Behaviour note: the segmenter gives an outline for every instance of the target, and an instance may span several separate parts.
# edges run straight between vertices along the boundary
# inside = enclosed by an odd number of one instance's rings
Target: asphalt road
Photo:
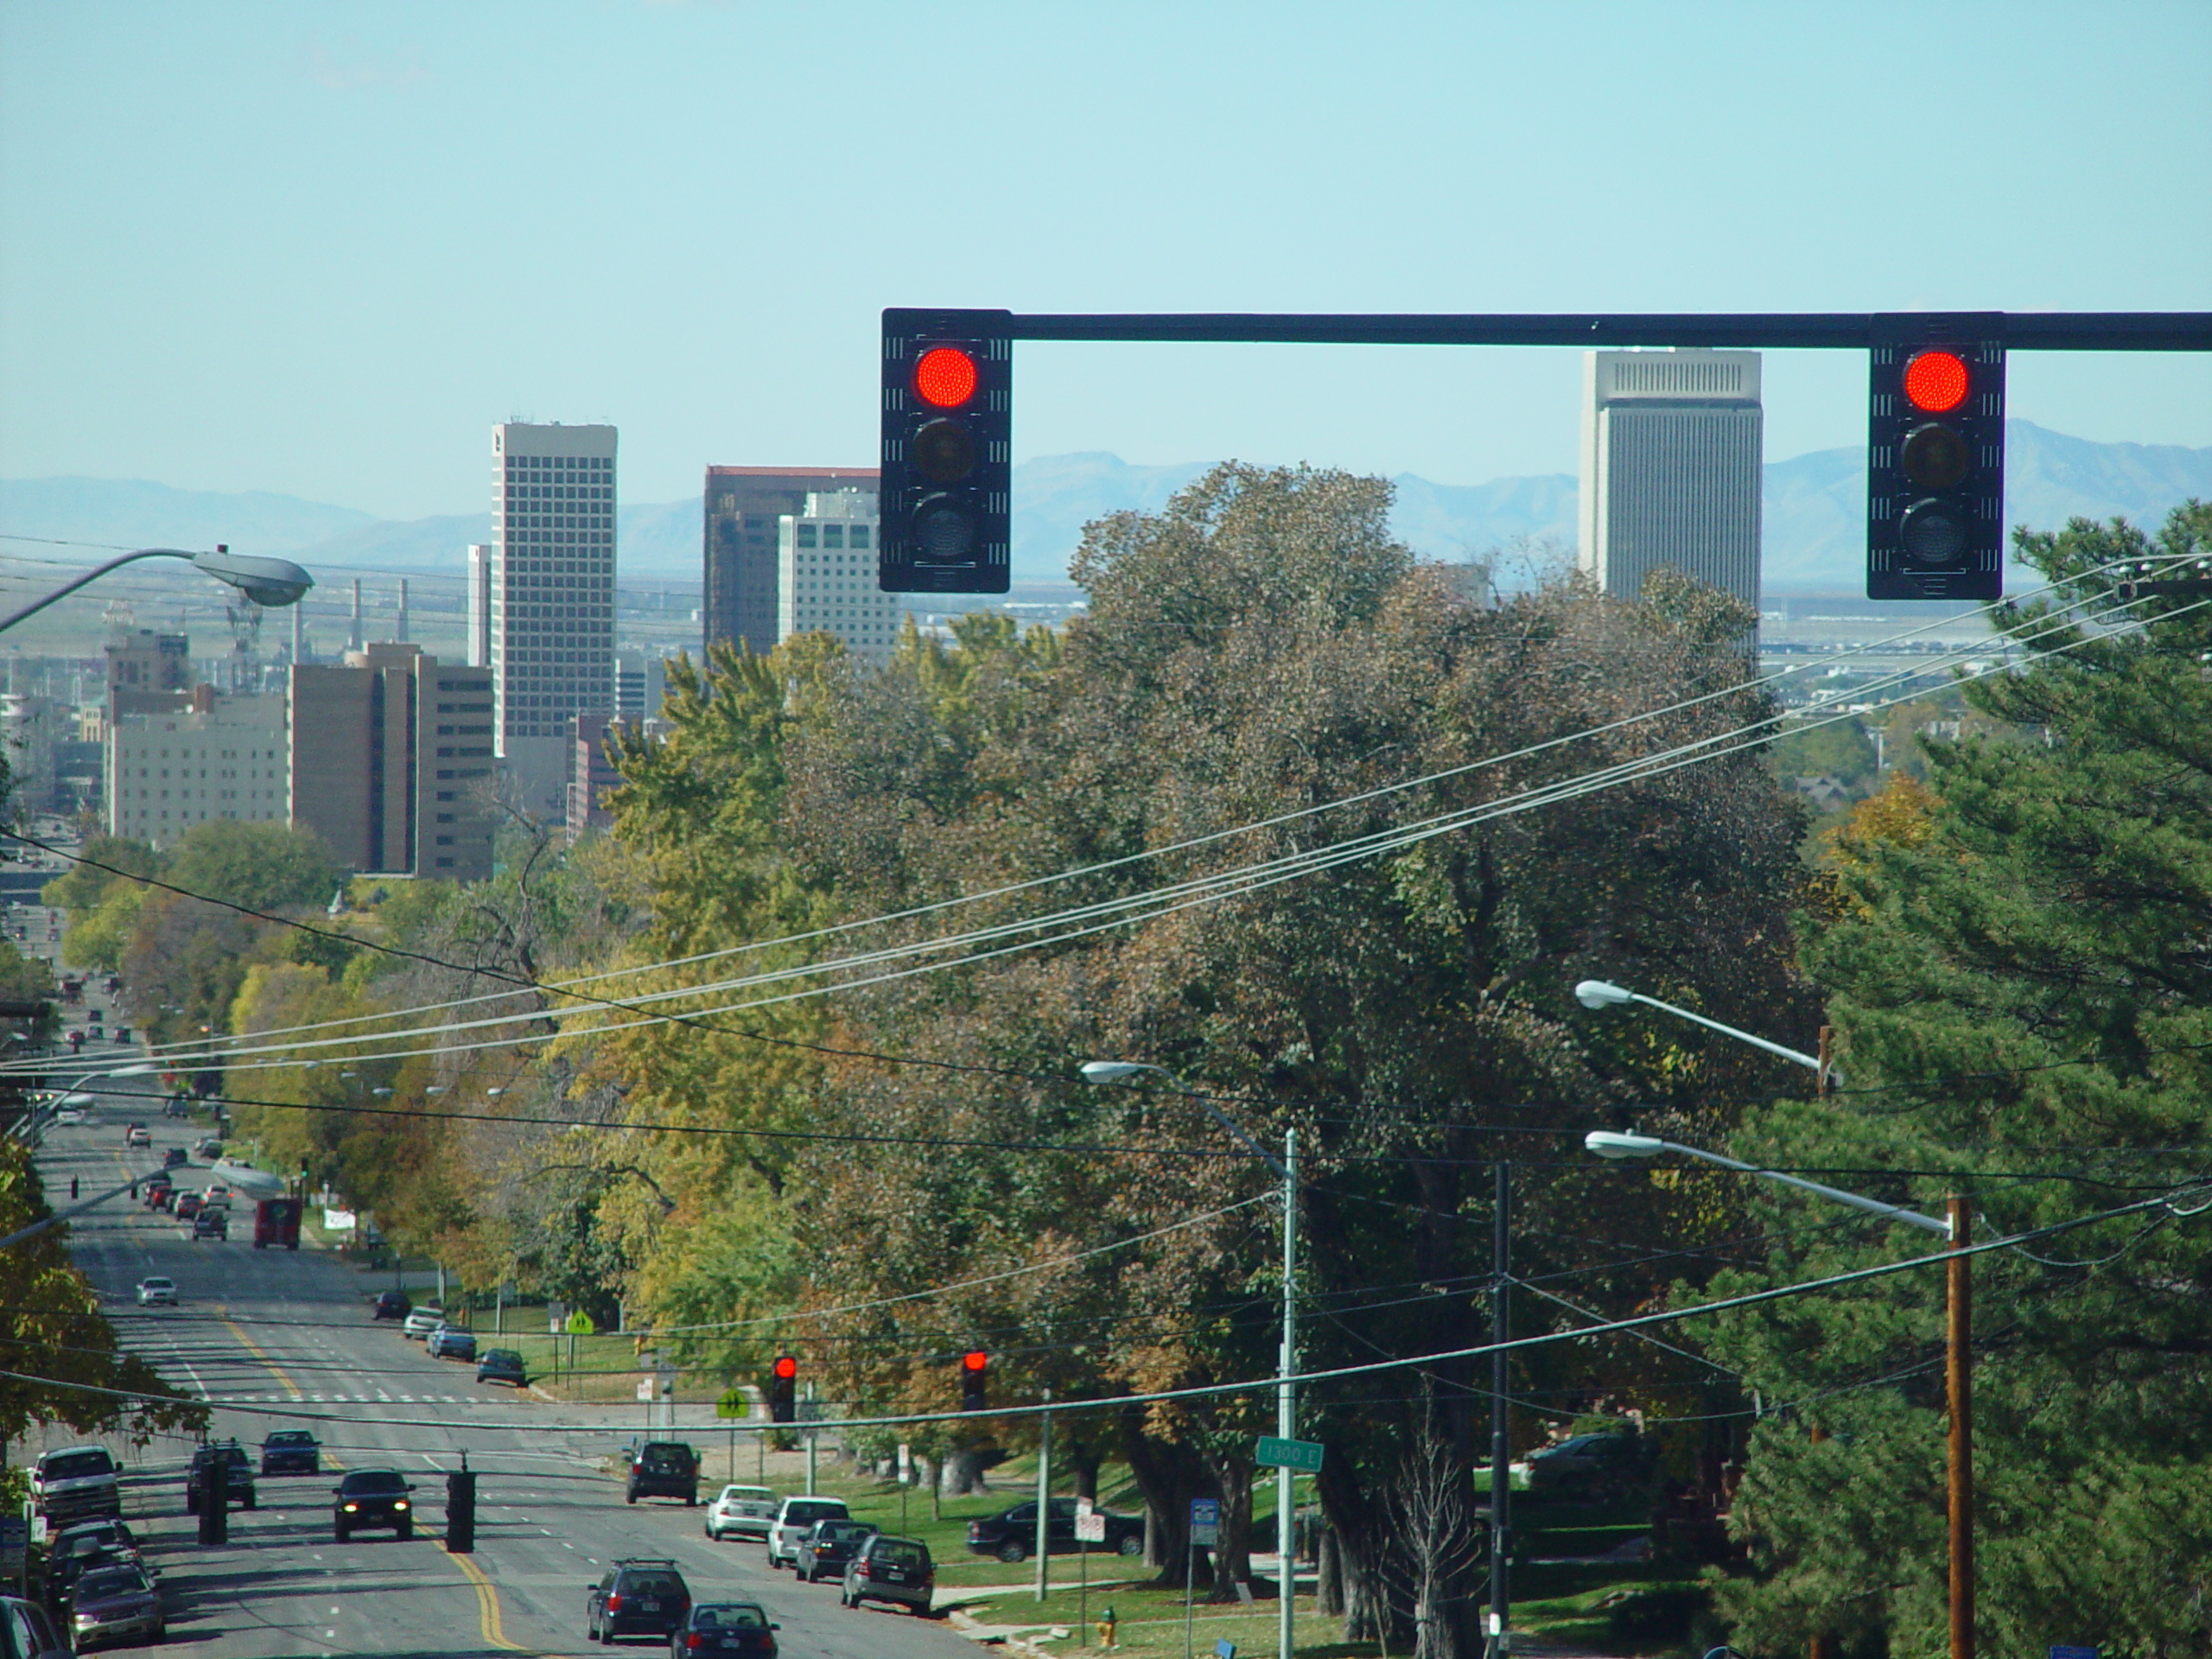
[[[270,1428],[309,1427],[324,1444],[327,1476],[263,1478],[256,1511],[232,1511],[228,1544],[203,1548],[182,1506],[188,1445],[170,1440],[133,1452],[111,1441],[125,1461],[124,1511],[163,1577],[172,1651],[256,1659],[327,1655],[438,1656],[585,1653],[586,1589],[619,1556],[672,1557],[698,1599],[756,1599],[781,1625],[782,1654],[801,1659],[941,1659],[974,1650],[944,1623],[871,1607],[847,1611],[830,1586],[808,1586],[766,1568],[758,1544],[713,1544],[701,1533],[702,1510],[650,1500],[631,1508],[598,1460],[634,1430],[634,1414],[560,1404],[474,1380],[474,1366],[435,1359],[369,1313],[370,1281],[325,1252],[255,1250],[246,1205],[229,1242],[186,1240],[170,1218],[122,1198],[72,1224],[73,1255],[99,1290],[122,1341],[216,1406],[214,1433],[254,1447]],[[145,1111],[111,1100],[95,1124],[49,1131],[40,1160],[48,1192],[60,1204],[74,1174],[86,1192],[157,1167],[162,1147],[188,1139],[149,1096]],[[396,1467],[413,1480],[422,1523],[411,1541],[371,1532],[342,1547],[333,1540],[329,1493],[338,1467]],[[476,1552],[458,1557],[443,1550],[444,1477],[464,1451],[479,1478]],[[139,1309],[135,1284],[155,1273],[176,1280],[181,1306]],[[136,1116],[155,1127],[153,1150],[126,1150],[123,1126]],[[205,1185],[214,1173],[196,1163],[180,1185]]]

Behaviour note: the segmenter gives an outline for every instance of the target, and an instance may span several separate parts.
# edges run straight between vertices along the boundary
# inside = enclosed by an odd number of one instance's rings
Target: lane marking
[[[467,1554],[453,1554],[448,1550],[448,1559],[456,1565],[474,1588],[480,1608],[480,1625],[483,1640],[489,1645],[509,1651],[532,1653],[536,1651],[509,1641],[504,1636],[498,1599],[491,1580]]]
[[[304,1402],[304,1393],[245,1330],[231,1318],[226,1306],[218,1304],[218,1317],[240,1344],[276,1378],[294,1402]]]

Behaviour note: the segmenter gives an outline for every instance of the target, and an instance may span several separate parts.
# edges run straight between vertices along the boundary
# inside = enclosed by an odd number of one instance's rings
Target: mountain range
[[[198,492],[141,480],[60,477],[0,481],[0,530],[9,537],[132,546],[227,543],[235,552],[283,555],[315,568],[460,576],[465,544],[489,538],[487,512],[389,522],[357,510],[276,493]],[[2053,529],[2070,517],[2126,517],[2149,528],[2189,497],[2212,499],[2212,448],[2095,442],[2016,420],[2007,423],[2007,520]],[[1774,594],[1855,591],[1860,581],[1865,484],[1863,450],[1853,446],[1809,453],[1764,467],[1764,589]],[[1503,478],[1472,486],[1440,484],[1409,474],[1395,478],[1395,531],[1424,557],[1450,562],[1513,556],[1514,548],[1573,543],[1577,480],[1564,474]],[[1014,468],[1014,565],[1017,582],[1061,583],[1084,524],[1110,511],[1154,510],[1206,469],[1203,463],[1141,467],[1099,452],[1033,458]],[[618,518],[621,569],[632,578],[696,583],[700,576],[701,502],[696,499],[622,506]]]

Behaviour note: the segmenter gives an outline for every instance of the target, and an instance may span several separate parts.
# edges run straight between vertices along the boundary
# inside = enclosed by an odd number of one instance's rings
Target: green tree
[[[1860,1172],[1843,1184],[1931,1209],[1949,1188],[1971,1193],[1979,1237],[2092,1215],[2127,1199],[2171,1193],[2171,1205],[1980,1259],[1975,1271],[1978,1611],[1984,1651],[2011,1653],[2073,1640],[2138,1659],[2212,1652],[2212,1241],[2203,1151],[2212,1125],[2212,692],[2201,668],[2212,630],[2186,601],[2152,600],[2133,612],[2147,627],[2054,637],[2028,671],[1967,689],[1980,715],[2041,740],[1930,741],[1925,794],[1891,804],[1840,842],[1840,903],[1808,946],[1808,964],[1827,987],[1850,1087],[1840,1101],[1783,1103],[1750,1115],[1733,1149],[1760,1162]],[[1897,1654],[1936,1650],[1944,1624],[1942,1280],[1935,1268],[1729,1321],[1711,1348],[1791,1410],[1761,1425],[1736,1515],[1755,1570],[1718,1592],[1744,1639],[1777,1650],[1821,1630]],[[2188,503],[2152,538],[2120,522],[2018,537],[2018,556],[2071,591],[2006,620],[2050,619],[2057,602],[2111,599],[2113,560],[2212,554],[2212,507]],[[1762,1198],[1775,1229],[1769,1270],[1730,1280],[1747,1287],[1916,1254],[1925,1242]]]

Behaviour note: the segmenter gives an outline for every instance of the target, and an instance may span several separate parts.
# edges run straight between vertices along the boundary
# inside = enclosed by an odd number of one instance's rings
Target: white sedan
[[[729,1536],[766,1537],[780,1503],[774,1491],[761,1485],[727,1484],[708,1509],[703,1523],[707,1536],[718,1541]]]
[[[139,1306],[165,1305],[175,1306],[178,1300],[176,1287],[173,1280],[164,1276],[150,1276],[139,1281],[136,1290]]]

